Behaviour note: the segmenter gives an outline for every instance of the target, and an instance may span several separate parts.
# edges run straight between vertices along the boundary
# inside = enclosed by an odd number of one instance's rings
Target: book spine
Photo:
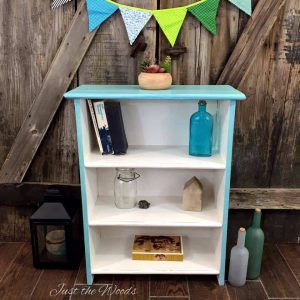
[[[98,127],[94,110],[92,100],[87,100],[89,109],[90,110],[90,114],[92,119],[93,126],[95,131],[97,141],[101,155],[103,153],[103,149],[101,141]]]
[[[108,122],[106,116],[104,105],[104,101],[94,101],[93,104],[97,122],[99,131],[99,133],[103,149],[103,154],[113,154],[113,151],[112,142],[109,130]]]
[[[128,146],[123,120],[120,102],[115,102],[105,101],[104,105],[110,133],[111,136],[114,153],[116,155],[126,154]]]

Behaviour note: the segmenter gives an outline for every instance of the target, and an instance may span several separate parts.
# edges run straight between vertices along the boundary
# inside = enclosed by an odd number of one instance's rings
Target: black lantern
[[[82,254],[82,245],[80,220],[78,210],[72,208],[67,210],[62,202],[54,202],[50,203],[46,202],[41,205],[35,213],[31,216],[30,221],[33,260],[34,266],[38,268],[78,268]]]

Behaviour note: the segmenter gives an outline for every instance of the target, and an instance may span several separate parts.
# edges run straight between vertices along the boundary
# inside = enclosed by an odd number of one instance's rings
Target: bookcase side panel
[[[87,284],[90,285],[93,283],[93,276],[91,272],[90,249],[90,242],[88,220],[88,202],[87,187],[86,183],[87,181],[86,170],[84,166],[84,150],[83,131],[84,119],[82,115],[82,106],[86,104],[80,100],[75,100],[75,108],[76,122],[77,138],[79,157],[80,177],[81,185],[82,207],[83,220],[84,238],[85,252],[86,274]]]
[[[220,285],[224,285],[225,281],[225,270],[226,252],[227,236],[228,220],[229,200],[230,186],[231,170],[232,156],[233,138],[234,128],[236,101],[230,101],[229,105],[228,126],[227,141],[226,160],[225,183],[224,201],[223,222],[222,233],[221,258],[221,262],[220,273],[218,279]]]
[[[227,153],[228,149],[227,145],[228,145],[229,132],[229,128],[230,108],[230,101],[218,101],[218,114],[219,122],[218,127],[219,125],[218,132],[219,136],[218,139],[219,143],[218,148],[219,148],[219,152],[224,160],[227,160]]]
[[[92,124],[92,122],[89,109],[87,104],[87,100],[80,100],[80,112],[82,123],[81,121],[82,131],[82,138],[83,150],[83,154],[84,162],[86,159],[95,148],[99,151],[100,151],[98,146],[97,143],[94,128]]]
[[[223,224],[224,213],[224,209],[225,203],[224,204],[225,194],[225,188],[226,170],[221,170],[215,174],[214,180],[215,184],[215,201],[217,209],[218,215],[218,219],[220,219]]]

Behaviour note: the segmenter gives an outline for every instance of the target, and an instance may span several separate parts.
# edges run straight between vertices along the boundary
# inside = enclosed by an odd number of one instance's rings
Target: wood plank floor
[[[31,248],[28,243],[0,243],[0,299],[32,299],[36,300],[57,299],[90,299],[119,300],[185,300],[227,300],[300,299],[300,244],[267,245],[265,249],[261,277],[253,281],[248,281],[243,288],[235,288],[227,284],[223,287],[219,287],[215,276],[127,276],[123,275],[109,276],[96,276],[94,285],[90,287],[85,285],[85,269],[83,261],[78,270],[38,270],[32,267]]]

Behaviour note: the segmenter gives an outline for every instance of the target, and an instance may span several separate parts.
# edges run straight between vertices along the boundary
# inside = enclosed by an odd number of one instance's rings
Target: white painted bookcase
[[[83,85],[65,94],[66,98],[75,99],[76,119],[82,195],[87,280],[87,284],[92,284],[94,274],[217,274],[220,284],[224,285],[227,225],[229,199],[231,159],[235,106],[236,100],[246,99],[242,93],[229,86],[173,86],[170,90],[160,91],[145,91],[136,86]],[[129,145],[128,153],[122,156],[100,155],[95,142],[95,135],[88,109],[86,99],[114,99],[121,102],[124,123]],[[131,259],[131,249],[135,234],[152,234],[183,235],[184,262],[136,261]],[[189,117],[198,109],[197,100],[208,100],[207,110],[214,116],[214,155],[207,158],[188,156],[189,128]],[[115,207],[113,183],[116,171],[119,167],[135,169],[141,176],[138,180],[138,199],[145,199],[152,204],[146,211],[138,208],[121,210]],[[202,212],[189,212],[181,209],[183,185],[191,176],[197,176],[204,185],[204,203]]]

